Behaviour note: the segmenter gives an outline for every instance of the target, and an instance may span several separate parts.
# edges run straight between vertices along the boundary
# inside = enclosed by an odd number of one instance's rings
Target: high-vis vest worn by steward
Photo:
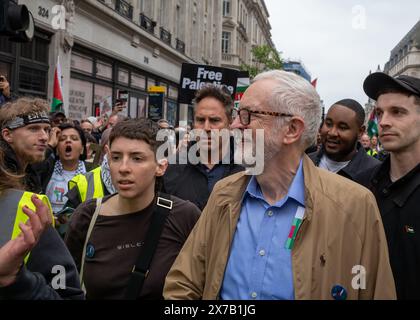
[[[26,223],[29,218],[23,211],[22,209],[25,205],[34,211],[36,210],[35,206],[31,200],[33,193],[14,189],[8,189],[0,193],[0,248],[9,241],[16,238],[21,232],[19,225],[21,222]],[[48,207],[53,218],[51,206],[47,196],[43,195],[37,195]],[[26,263],[30,255],[29,254],[24,258]],[[54,225],[54,219],[52,219],[53,223]]]
[[[92,199],[101,198],[105,195],[104,194],[103,186],[101,176],[101,167],[98,167],[85,174],[80,174],[72,178],[68,183],[68,189],[69,191],[77,186],[81,202]]]
[[[378,156],[378,152],[374,149],[369,149],[367,152],[368,155],[372,157],[376,157]]]

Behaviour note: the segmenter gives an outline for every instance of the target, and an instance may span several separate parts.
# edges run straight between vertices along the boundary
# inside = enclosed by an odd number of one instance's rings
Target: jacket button
[[[382,191],[384,195],[386,195],[390,192],[389,191],[388,189],[383,189],[383,191]]]

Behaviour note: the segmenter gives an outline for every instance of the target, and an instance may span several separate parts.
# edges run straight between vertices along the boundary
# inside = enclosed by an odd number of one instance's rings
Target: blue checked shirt
[[[298,206],[304,206],[304,180],[302,164],[302,160],[286,196],[271,207],[264,198],[255,176],[251,178],[243,197],[242,207],[224,277],[220,294],[221,299],[228,300],[242,300],[259,299],[263,300],[280,299],[294,299],[294,293],[291,251],[285,248],[286,243]]]

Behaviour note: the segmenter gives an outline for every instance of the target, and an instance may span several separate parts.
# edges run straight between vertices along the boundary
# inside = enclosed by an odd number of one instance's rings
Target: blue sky
[[[298,0],[294,1],[278,0],[265,0],[270,16],[272,38],[277,50],[282,52],[282,58],[300,59],[314,78],[318,78],[317,89],[327,109],[335,102],[344,98],[354,98],[363,105],[367,102],[367,97],[364,93],[362,87],[363,82],[370,70],[375,71],[380,63],[381,69],[388,60],[391,51],[420,18],[420,0],[361,0],[357,1],[349,0]]]

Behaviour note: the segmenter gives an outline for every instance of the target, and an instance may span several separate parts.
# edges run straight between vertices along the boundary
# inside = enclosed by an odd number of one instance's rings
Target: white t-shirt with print
[[[54,213],[56,213],[63,209],[64,206],[68,199],[65,195],[68,190],[68,183],[76,174],[77,170],[69,171],[64,170],[62,175],[57,174],[54,172],[47,186],[46,193],[49,199]]]

